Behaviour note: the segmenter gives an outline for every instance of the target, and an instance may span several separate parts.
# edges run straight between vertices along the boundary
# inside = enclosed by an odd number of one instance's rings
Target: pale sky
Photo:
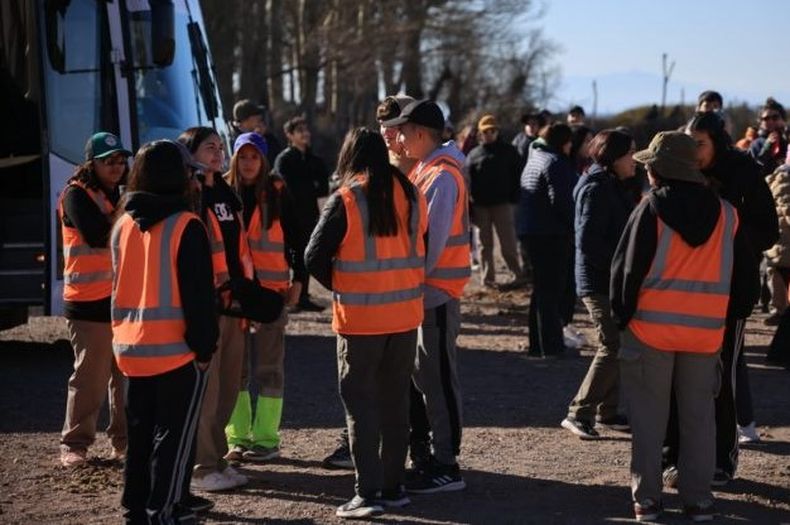
[[[592,106],[592,78],[598,79],[599,113],[615,112],[636,105],[661,102],[661,56],[665,51],[676,64],[668,88],[667,104],[679,102],[684,87],[686,103],[694,100],[702,89],[716,89],[724,95],[725,102],[737,100],[759,105],[769,94],[790,107],[790,49],[787,29],[790,25],[790,0],[760,0],[756,2],[721,0],[544,0],[546,15],[538,24],[547,36],[562,47],[556,58],[562,72],[562,86],[551,104],[559,110],[573,103]]]

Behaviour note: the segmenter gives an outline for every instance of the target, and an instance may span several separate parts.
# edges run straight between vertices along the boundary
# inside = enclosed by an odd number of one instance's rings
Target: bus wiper
[[[209,65],[208,60],[208,54],[207,50],[200,26],[197,22],[192,21],[187,24],[187,26],[191,49],[195,64],[197,68],[198,79],[198,86],[202,96],[206,115],[209,120],[214,121],[218,116],[218,102],[215,94],[216,90]]]

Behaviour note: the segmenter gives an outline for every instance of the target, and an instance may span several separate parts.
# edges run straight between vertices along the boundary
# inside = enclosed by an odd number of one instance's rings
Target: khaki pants
[[[710,484],[714,474],[716,459],[715,421],[714,400],[720,383],[719,353],[705,354],[659,351],[644,345],[627,329],[623,334],[620,355],[621,376],[632,433],[631,482],[633,500],[640,503],[649,498],[660,502],[662,491],[662,450],[670,407],[670,398],[672,391],[676,394],[680,435],[678,467],[679,473],[678,490],[684,505],[691,506],[712,498]]]
[[[201,410],[197,436],[197,444],[195,462],[195,477],[201,477],[215,471],[222,471],[228,466],[224,457],[228,450],[225,428],[233,411],[240,389],[243,357],[244,359],[244,332],[241,327],[240,319],[221,315],[219,321],[220,335],[217,348],[208,370],[208,379]]]
[[[406,332],[380,335],[337,335],[337,357],[340,394],[345,408],[351,452],[356,472],[355,494],[365,497],[374,497],[379,490],[392,491],[398,489],[403,482],[405,462],[409,436],[409,415],[410,377],[414,365],[417,340],[417,329]]]
[[[594,295],[581,298],[596,329],[598,348],[585,377],[575,397],[569,407],[568,415],[578,420],[593,424],[596,414],[602,419],[608,419],[617,415],[619,380],[619,365],[617,356],[620,345],[620,335],[611,314],[611,309],[609,297],[605,295]]]
[[[112,351],[112,332],[110,323],[74,320],[67,320],[67,326],[75,357],[74,370],[68,382],[65,420],[62,431],[61,444],[66,450],[85,451],[94,442],[98,417],[105,398],[109,395],[110,422],[106,431],[113,447],[122,451],[126,449],[127,441],[127,429],[124,408],[124,393],[126,379],[118,368]]]
[[[249,359],[244,359],[241,380],[241,390],[246,390],[248,386],[251,394],[267,397],[282,398],[284,387],[284,368],[285,330],[288,320],[287,312],[284,307],[280,318],[273,322],[259,324],[255,333],[246,333],[246,351],[251,354]],[[252,377],[250,377],[249,370],[252,366]]]
[[[473,222],[479,229],[479,234],[481,249],[481,276],[484,285],[493,285],[496,281],[494,258],[494,241],[493,230],[495,229],[500,245],[500,250],[509,270],[513,273],[514,277],[519,278],[523,275],[519,259],[514,224],[514,209],[511,203],[491,206],[474,206]]]

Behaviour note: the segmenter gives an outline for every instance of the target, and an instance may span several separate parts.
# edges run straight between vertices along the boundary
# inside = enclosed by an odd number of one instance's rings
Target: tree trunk
[[[267,25],[269,29],[268,40],[268,69],[269,73],[267,81],[268,96],[270,107],[273,111],[280,111],[284,106],[283,73],[283,17],[282,0],[268,0],[267,5]]]

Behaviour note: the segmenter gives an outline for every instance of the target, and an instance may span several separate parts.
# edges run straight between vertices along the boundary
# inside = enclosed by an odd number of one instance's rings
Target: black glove
[[[231,281],[231,287],[233,298],[237,301],[240,306],[240,316],[255,321],[265,323],[269,323],[278,319],[281,315],[284,304],[284,297],[279,293],[270,289],[263,287],[255,280],[243,278],[238,278]]]

